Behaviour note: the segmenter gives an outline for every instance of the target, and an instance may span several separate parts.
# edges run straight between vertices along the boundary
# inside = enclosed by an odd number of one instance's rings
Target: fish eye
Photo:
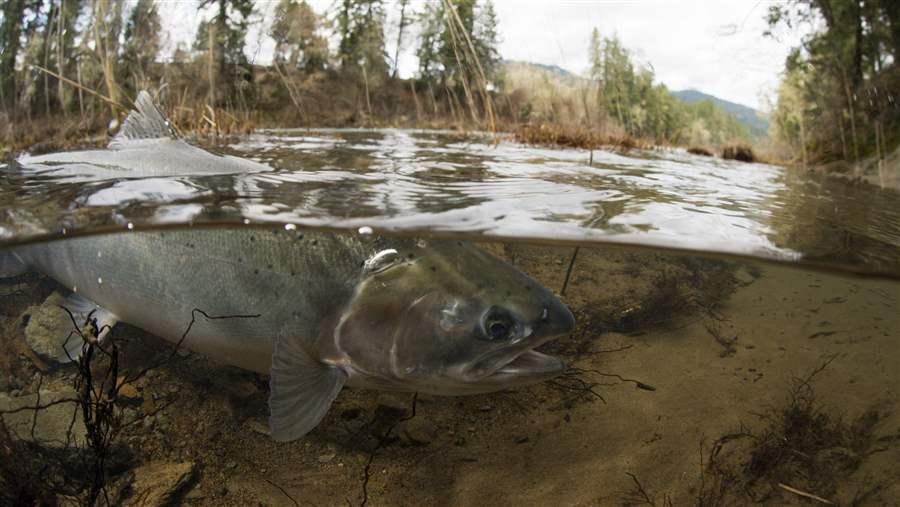
[[[512,317],[505,309],[494,307],[485,315],[483,326],[486,340],[494,341],[505,340],[511,338],[514,330],[514,322]]]

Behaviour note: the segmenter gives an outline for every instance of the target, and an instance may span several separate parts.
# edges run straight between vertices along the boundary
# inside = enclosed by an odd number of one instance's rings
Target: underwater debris
[[[620,499],[621,503],[624,507],[636,507],[640,506],[659,507],[673,507],[674,503],[668,494],[663,494],[661,503],[657,503],[656,496],[648,492],[635,474],[626,471],[626,475],[631,479],[633,484],[631,489],[624,494]]]
[[[793,379],[784,404],[757,415],[763,426],[754,430],[742,425],[739,431],[721,436],[712,445],[706,467],[702,470],[701,485],[697,500],[703,506],[753,502],[784,501],[785,495],[802,497],[822,504],[835,504],[835,498],[847,496],[847,478],[858,469],[872,452],[872,444],[877,441],[874,430],[882,415],[874,409],[867,410],[849,422],[818,404],[812,382],[837,356],[832,356],[805,377]]]

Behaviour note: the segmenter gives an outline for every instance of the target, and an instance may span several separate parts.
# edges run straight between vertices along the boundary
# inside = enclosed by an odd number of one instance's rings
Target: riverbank
[[[858,182],[864,182],[877,187],[887,189],[900,190],[900,146],[885,157],[872,156],[856,163],[844,161],[837,161],[813,167],[811,170],[830,176]]]

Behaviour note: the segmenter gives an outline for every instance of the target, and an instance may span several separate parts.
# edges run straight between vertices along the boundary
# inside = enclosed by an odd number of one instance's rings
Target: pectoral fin
[[[323,418],[346,381],[346,374],[340,369],[323,364],[309,355],[298,340],[287,338],[277,338],[275,342],[270,378],[270,428],[273,439],[277,441],[291,441],[301,437],[316,427]]]

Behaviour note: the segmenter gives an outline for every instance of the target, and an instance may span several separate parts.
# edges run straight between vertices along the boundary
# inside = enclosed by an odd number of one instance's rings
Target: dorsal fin
[[[134,101],[134,108],[128,115],[119,131],[111,141],[110,146],[119,146],[133,140],[168,138],[174,139],[178,137],[163,113],[148,92],[141,90]]]

